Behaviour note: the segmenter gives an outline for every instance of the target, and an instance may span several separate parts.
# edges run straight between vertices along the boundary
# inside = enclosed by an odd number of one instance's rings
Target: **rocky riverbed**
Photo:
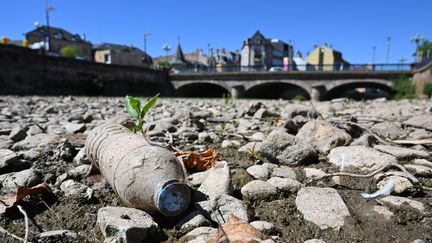
[[[203,151],[211,147],[219,150],[219,160],[215,167],[203,172],[188,172],[188,183],[193,191],[192,201],[188,210],[178,217],[168,218],[125,207],[102,176],[93,171],[83,148],[88,132],[105,121],[126,124],[130,121],[121,98],[54,97],[18,97],[2,96],[0,100],[0,165],[1,199],[23,187],[31,187],[46,181],[51,192],[28,196],[0,216],[0,235],[2,243],[18,241],[9,234],[25,239],[26,223],[22,211],[28,216],[28,242],[204,242],[232,214],[266,235],[268,242],[432,242],[432,102],[424,100],[394,101],[379,100],[356,102],[343,99],[317,103],[274,100],[174,99],[162,98],[148,114],[146,122],[156,125],[146,135],[153,141],[164,144],[168,143],[182,151]],[[208,194],[204,198],[196,196],[198,192]],[[373,195],[378,189],[383,195]]]

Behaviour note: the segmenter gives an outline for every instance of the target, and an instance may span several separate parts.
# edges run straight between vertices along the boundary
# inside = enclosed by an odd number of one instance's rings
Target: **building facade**
[[[251,68],[256,70],[260,70],[264,71],[269,69],[272,67],[280,67],[292,64],[293,54],[293,49],[292,45],[290,45],[278,39],[268,39],[263,36],[258,30],[252,37],[245,40],[242,47],[241,58],[241,64],[242,68]],[[288,63],[284,63],[284,59],[289,61]]]
[[[79,48],[81,57],[86,60],[92,60],[92,44],[77,34],[73,34],[63,29],[55,27],[40,26],[30,32],[26,33],[26,38],[29,42],[30,45],[35,44],[40,44],[46,48],[52,54],[57,55],[61,55],[60,50],[64,47],[74,46]]]
[[[112,64],[132,66],[141,66],[148,67],[152,64],[152,60],[149,55],[138,48],[131,46],[122,45],[107,43],[102,43],[94,47],[94,58],[95,62],[108,64]]]
[[[308,65],[308,69],[319,71],[335,71],[348,70],[350,65],[348,62],[343,59],[341,52],[335,50],[330,46],[325,45],[321,46],[315,46],[314,50],[306,57],[306,61]]]

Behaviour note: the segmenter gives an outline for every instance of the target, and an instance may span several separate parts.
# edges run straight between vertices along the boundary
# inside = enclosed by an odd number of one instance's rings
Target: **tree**
[[[69,58],[75,58],[83,55],[80,48],[76,46],[65,46],[67,47],[62,47],[60,50],[60,54],[61,52],[62,56]]]
[[[423,39],[419,44],[417,48],[417,52],[414,54],[417,55],[420,59],[420,61],[422,61],[432,56],[432,41],[430,41],[427,39]]]

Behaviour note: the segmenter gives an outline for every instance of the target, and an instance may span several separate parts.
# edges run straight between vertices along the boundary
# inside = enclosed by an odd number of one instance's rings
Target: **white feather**
[[[391,191],[392,191],[394,186],[394,182],[391,180],[389,180],[385,186],[381,189],[377,191],[376,192],[371,194],[366,193],[362,193],[360,194],[364,197],[363,198],[371,199],[382,195],[390,195]]]

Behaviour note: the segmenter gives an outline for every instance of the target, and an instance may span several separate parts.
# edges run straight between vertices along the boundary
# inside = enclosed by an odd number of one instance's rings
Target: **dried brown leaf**
[[[232,243],[257,243],[262,241],[268,239],[268,237],[257,230],[252,226],[246,222],[242,222],[239,218],[231,214],[228,218],[227,222],[219,227],[218,231],[208,236],[205,243],[223,243],[227,242]]]
[[[19,187],[16,194],[11,194],[0,196],[0,214],[4,213],[8,208],[11,208],[17,203],[27,196],[32,195],[37,195],[46,192],[51,192],[50,188],[46,182],[41,183],[31,188],[23,186],[24,187]]]
[[[277,127],[284,125],[286,122],[285,120],[280,117],[277,117],[274,122],[274,125]]]
[[[176,156],[182,156],[183,161],[185,166],[188,170],[197,171],[203,171],[213,166],[216,162],[218,157],[218,153],[216,149],[211,148],[201,153],[199,153],[192,151],[178,151],[176,152]]]

